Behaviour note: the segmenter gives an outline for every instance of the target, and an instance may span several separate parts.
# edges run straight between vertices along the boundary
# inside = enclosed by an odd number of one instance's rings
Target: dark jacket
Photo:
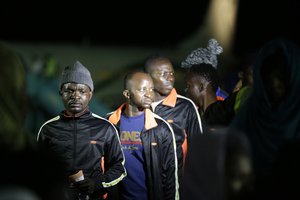
[[[176,148],[175,137],[172,129],[169,124],[160,117],[150,111],[151,110],[146,109],[145,114],[145,124],[141,134],[141,139],[143,147],[145,158],[146,171],[147,179],[147,184],[149,192],[149,200],[155,200],[178,199],[179,197],[178,189],[179,189],[177,173],[178,168],[177,165]],[[119,127],[120,120],[123,110],[125,103],[114,112],[109,114],[108,113],[108,118],[111,122]]]
[[[183,96],[177,94],[175,87],[168,96],[160,103],[154,108],[153,107],[153,112],[160,116],[170,124],[174,131],[175,136],[176,140],[177,146],[178,159],[179,169],[181,169],[184,162],[189,142],[194,135],[202,134],[202,126],[200,116],[198,112],[197,108],[193,101]]]
[[[82,170],[85,177],[90,177],[96,182],[96,191],[100,191],[115,185],[127,175],[124,166],[124,158],[116,128],[107,120],[96,115],[89,111],[78,117],[72,117],[66,116],[63,112],[58,116],[44,123],[40,129],[37,138],[38,141],[46,145],[61,157],[66,167],[66,175],[69,176],[76,173],[80,170]],[[104,157],[104,162],[105,174],[101,166],[102,162],[101,161]]]
[[[221,101],[219,100],[209,105],[204,112],[202,117],[203,123],[204,132],[208,131],[211,129],[213,129],[221,127],[225,127],[229,126],[235,115],[235,113],[234,109],[236,97],[238,93],[239,92],[234,92],[229,95],[225,100]]]

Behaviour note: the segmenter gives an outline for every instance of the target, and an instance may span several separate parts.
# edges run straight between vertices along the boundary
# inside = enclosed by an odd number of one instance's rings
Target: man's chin
[[[151,105],[150,104],[146,104],[142,106],[141,109],[150,109]]]
[[[81,108],[72,108],[68,110],[70,111],[69,112],[73,114],[74,115],[76,115],[81,113],[85,110]]]
[[[166,87],[164,90],[164,92],[166,95],[170,94],[174,87],[172,86],[168,86],[170,87]]]

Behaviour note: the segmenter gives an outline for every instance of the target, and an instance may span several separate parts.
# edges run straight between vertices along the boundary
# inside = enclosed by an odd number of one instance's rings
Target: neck
[[[208,97],[205,102],[205,110],[206,110],[208,106],[209,106],[217,101],[216,97]]]
[[[156,102],[166,98],[168,96],[163,95],[159,94],[161,93],[155,92],[154,98],[154,102]]]
[[[207,108],[209,106],[217,101],[216,94],[214,93],[208,93],[204,99],[204,103],[203,106],[204,104],[203,109],[203,111],[204,113]]]
[[[131,105],[127,103],[126,105],[125,114],[130,117],[135,116],[141,115],[144,111],[144,108],[139,107]]]
[[[67,110],[65,112],[67,116],[74,117],[78,117],[82,115],[88,111],[88,108],[86,108],[86,109],[79,113],[73,113]]]

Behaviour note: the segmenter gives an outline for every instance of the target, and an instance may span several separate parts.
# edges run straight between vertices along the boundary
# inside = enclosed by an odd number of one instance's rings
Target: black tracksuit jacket
[[[141,139],[143,147],[146,170],[147,180],[147,184],[149,192],[148,197],[149,200],[171,200],[179,199],[178,170],[177,158],[176,151],[176,146],[175,137],[172,129],[169,124],[160,117],[153,113],[148,109],[145,114],[145,124],[141,134]],[[114,124],[119,127],[120,120],[122,112],[125,107],[123,103],[115,112],[107,114],[109,120]]]
[[[92,178],[96,184],[96,191],[116,185],[120,181],[126,176],[126,171],[124,167],[124,157],[119,138],[118,133],[114,125],[104,118],[96,115],[89,111],[78,117],[71,117],[67,116],[63,112],[58,116],[50,120],[43,124],[38,133],[37,140],[47,146],[52,150],[59,155],[62,159],[66,167],[66,175],[69,176],[76,173],[80,170],[83,170],[84,176]],[[105,173],[101,166],[101,162],[102,158],[104,162]]]

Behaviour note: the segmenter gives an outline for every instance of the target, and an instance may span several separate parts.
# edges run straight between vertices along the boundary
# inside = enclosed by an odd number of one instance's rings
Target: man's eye
[[[69,93],[67,94],[73,93],[73,90],[64,90],[64,93]]]
[[[84,94],[88,92],[85,90],[79,90],[80,93],[83,94]]]
[[[161,72],[157,74],[161,77],[166,77],[170,75],[171,76],[175,75],[174,74],[174,72]]]

